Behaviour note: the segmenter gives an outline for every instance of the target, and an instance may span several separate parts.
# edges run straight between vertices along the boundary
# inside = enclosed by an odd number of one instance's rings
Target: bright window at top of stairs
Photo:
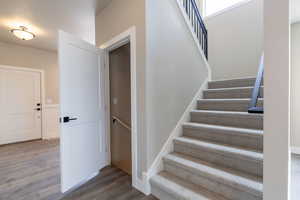
[[[207,16],[215,14],[221,11],[236,5],[237,4],[238,4],[245,1],[246,0],[206,0],[205,5],[205,15]]]

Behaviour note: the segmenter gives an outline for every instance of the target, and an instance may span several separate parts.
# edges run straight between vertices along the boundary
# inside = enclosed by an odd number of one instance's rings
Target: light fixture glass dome
[[[30,40],[34,38],[35,36],[34,34],[28,31],[27,32],[27,28],[23,26],[19,26],[21,27],[18,29],[12,29],[11,32],[18,38],[22,40]]]

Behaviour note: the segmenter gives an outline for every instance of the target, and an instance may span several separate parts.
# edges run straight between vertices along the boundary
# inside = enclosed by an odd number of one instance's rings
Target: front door
[[[27,141],[41,138],[41,77],[41,73],[32,71],[15,68],[3,67],[0,66],[0,134],[0,145],[4,144]]]
[[[67,33],[59,31],[59,62],[60,84],[60,98],[61,120],[61,182],[62,192],[65,192],[84,183],[94,176],[98,174],[99,170],[105,165],[105,146],[103,118],[104,114],[103,98],[103,85],[100,79],[102,71],[102,61],[100,49]]]

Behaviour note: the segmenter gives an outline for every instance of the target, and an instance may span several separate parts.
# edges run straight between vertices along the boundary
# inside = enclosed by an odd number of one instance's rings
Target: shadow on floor
[[[96,177],[78,189],[62,198],[62,200],[121,200],[155,200],[157,199],[151,196],[147,197],[140,192],[135,189],[131,186],[131,177],[122,171],[116,168],[110,167],[106,167],[105,169],[101,170],[101,174]]]

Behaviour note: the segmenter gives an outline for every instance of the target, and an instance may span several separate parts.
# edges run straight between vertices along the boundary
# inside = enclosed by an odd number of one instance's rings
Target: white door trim
[[[2,65],[0,65],[0,69],[13,70],[18,71],[35,72],[40,73],[41,83],[41,111],[42,115],[41,124],[42,129],[41,130],[41,139],[45,139],[46,128],[45,119],[45,83],[44,74],[44,70],[30,68],[14,66]]]
[[[110,107],[109,84],[109,52],[122,46],[125,44],[130,43],[130,54],[131,86],[131,130],[131,142],[132,164],[132,186],[143,192],[143,186],[141,183],[144,181],[139,180],[137,172],[137,148],[138,144],[137,135],[137,88],[136,59],[136,27],[132,27],[124,32],[101,45],[100,48],[104,50],[105,70],[104,76],[105,82],[105,92],[106,124],[106,131],[107,149],[106,147],[107,153],[107,164],[111,164],[110,140]]]

